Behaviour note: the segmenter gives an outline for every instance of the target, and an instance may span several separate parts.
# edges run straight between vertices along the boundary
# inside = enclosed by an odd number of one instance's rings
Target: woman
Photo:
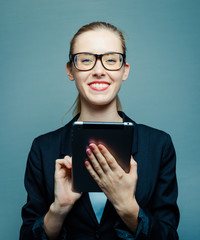
[[[175,151],[170,136],[163,132],[134,122],[135,126],[132,153],[130,161],[130,170],[127,174],[121,168],[105,146],[92,143],[86,149],[89,161],[85,160],[85,166],[102,190],[102,193],[77,193],[72,191],[72,182],[71,175],[72,167],[71,148],[71,129],[73,121],[93,121],[114,122],[133,121],[120,111],[120,103],[117,95],[123,81],[127,79],[130,67],[126,60],[126,49],[123,34],[115,26],[102,22],[94,22],[79,29],[71,41],[70,58],[66,68],[69,79],[75,81],[79,94],[77,108],[78,114],[64,127],[55,131],[36,138],[33,143],[28,159],[25,178],[25,184],[28,194],[27,202],[22,211],[23,223],[20,234],[20,239],[102,239],[106,240],[117,239],[144,239],[157,240],[178,239],[177,230],[179,218],[179,213],[176,202],[177,198],[177,184],[175,170]]]

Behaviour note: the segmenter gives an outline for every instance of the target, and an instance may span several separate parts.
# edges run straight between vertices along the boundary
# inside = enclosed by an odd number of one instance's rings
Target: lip
[[[88,84],[91,89],[97,91],[105,91],[110,85],[111,84],[105,81],[94,81]]]

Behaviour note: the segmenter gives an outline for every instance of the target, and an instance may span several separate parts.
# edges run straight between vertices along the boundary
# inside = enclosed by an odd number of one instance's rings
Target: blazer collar
[[[133,156],[137,153],[138,149],[138,127],[137,123],[127,116],[124,112],[120,111],[118,111],[119,114],[122,118],[124,123],[125,122],[132,122],[134,125],[133,142],[132,140],[132,154]]]
[[[63,157],[67,155],[72,156],[72,139],[71,141],[72,135],[72,126],[75,121],[77,121],[77,120],[79,116],[79,114],[77,115],[69,122],[63,127],[63,130],[61,138],[61,158],[63,155]]]
[[[71,141],[72,129],[73,122],[77,121],[79,114],[75,116],[69,123],[64,126],[64,130],[62,135],[61,148],[61,154],[62,156],[66,156],[67,155],[72,156],[72,145]],[[132,149],[132,155],[134,155],[137,153],[138,149],[138,126],[136,122],[135,122],[131,119],[123,112],[120,111],[118,112],[121,117],[122,117],[124,123],[125,122],[132,122],[134,125],[134,129]]]

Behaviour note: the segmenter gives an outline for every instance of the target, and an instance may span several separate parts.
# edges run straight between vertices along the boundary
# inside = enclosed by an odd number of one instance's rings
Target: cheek
[[[75,83],[78,90],[84,89],[83,88],[88,77],[88,73],[84,72],[86,73],[82,72],[79,72],[74,75],[75,77]]]
[[[81,83],[81,80],[79,80],[75,79],[75,81],[76,87],[79,92],[83,89],[83,87]]]
[[[86,72],[76,72],[75,70],[74,75],[74,77],[77,84],[79,84],[85,81],[86,77]]]
[[[115,71],[117,72],[113,72],[109,74],[109,77],[117,84],[121,83],[119,84],[121,84],[123,77],[123,72],[119,72]]]

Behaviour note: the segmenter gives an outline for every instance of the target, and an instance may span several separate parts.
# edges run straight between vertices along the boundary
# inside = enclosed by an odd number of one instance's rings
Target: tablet
[[[101,191],[101,190],[86,168],[84,162],[88,157],[86,153],[86,149],[90,143],[103,144],[110,152],[114,157],[120,166],[127,172],[129,171],[130,165],[131,152],[133,139],[133,134],[134,124],[131,122],[125,122],[121,123],[117,122],[85,122],[77,121],[73,123],[72,132],[72,171],[73,187],[73,191],[78,192],[97,192]]]

